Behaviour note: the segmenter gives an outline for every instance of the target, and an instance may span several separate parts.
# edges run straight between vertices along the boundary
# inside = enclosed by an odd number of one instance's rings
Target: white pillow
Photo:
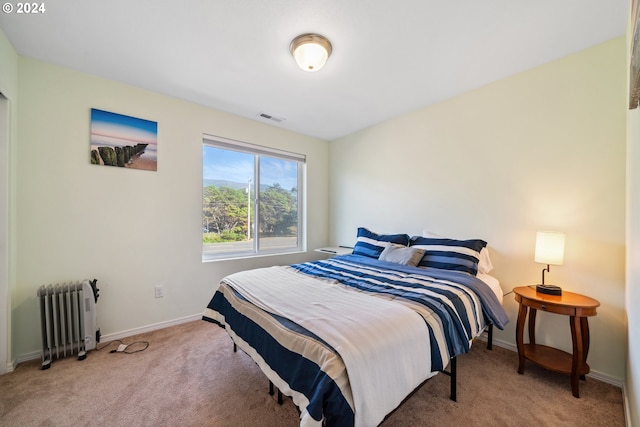
[[[481,273],[488,274],[493,268],[492,261],[491,263],[488,246],[485,246],[480,252],[480,257],[478,265],[478,271]]]
[[[424,254],[425,250],[423,249],[404,246],[391,243],[387,243],[379,258],[380,260],[402,264],[402,265],[417,266]]]
[[[488,246],[485,246],[480,252],[479,257],[478,268],[478,272],[488,274],[493,268],[492,262],[491,262],[489,253]],[[443,237],[427,230],[423,230],[422,237],[435,238],[443,238]]]

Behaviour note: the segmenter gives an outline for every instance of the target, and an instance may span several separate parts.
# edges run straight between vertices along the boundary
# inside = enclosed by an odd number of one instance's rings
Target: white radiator
[[[53,359],[77,354],[78,360],[86,359],[86,352],[95,348],[100,338],[100,331],[96,327],[96,305],[98,297],[97,280],[92,281],[86,280],[80,282],[41,286],[37,292],[40,304],[40,308],[42,343],[42,369],[48,369]]]

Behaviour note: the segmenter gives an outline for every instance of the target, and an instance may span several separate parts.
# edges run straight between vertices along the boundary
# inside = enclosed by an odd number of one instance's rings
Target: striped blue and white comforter
[[[204,319],[224,325],[236,344],[252,357],[271,381],[301,409],[301,425],[319,425],[324,418],[327,425],[376,425],[423,381],[446,367],[450,358],[468,351],[472,341],[490,321],[501,328],[509,321],[495,295],[482,281],[468,274],[413,268],[355,255],[347,255],[290,266],[252,270],[231,275],[224,279],[205,311]]]

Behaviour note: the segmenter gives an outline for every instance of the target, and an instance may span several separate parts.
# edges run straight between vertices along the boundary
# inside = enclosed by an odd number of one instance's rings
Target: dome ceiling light
[[[332,51],[332,46],[329,40],[324,36],[317,34],[308,33],[300,35],[293,39],[290,45],[290,51],[299,67],[305,71],[310,72],[314,72],[319,70],[324,66]]]

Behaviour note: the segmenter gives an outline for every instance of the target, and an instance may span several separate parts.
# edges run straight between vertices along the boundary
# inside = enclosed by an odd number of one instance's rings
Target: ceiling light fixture
[[[290,51],[299,67],[305,71],[310,72],[314,72],[320,70],[325,64],[332,52],[332,46],[329,40],[324,36],[317,34],[308,33],[297,36],[290,44]]]

